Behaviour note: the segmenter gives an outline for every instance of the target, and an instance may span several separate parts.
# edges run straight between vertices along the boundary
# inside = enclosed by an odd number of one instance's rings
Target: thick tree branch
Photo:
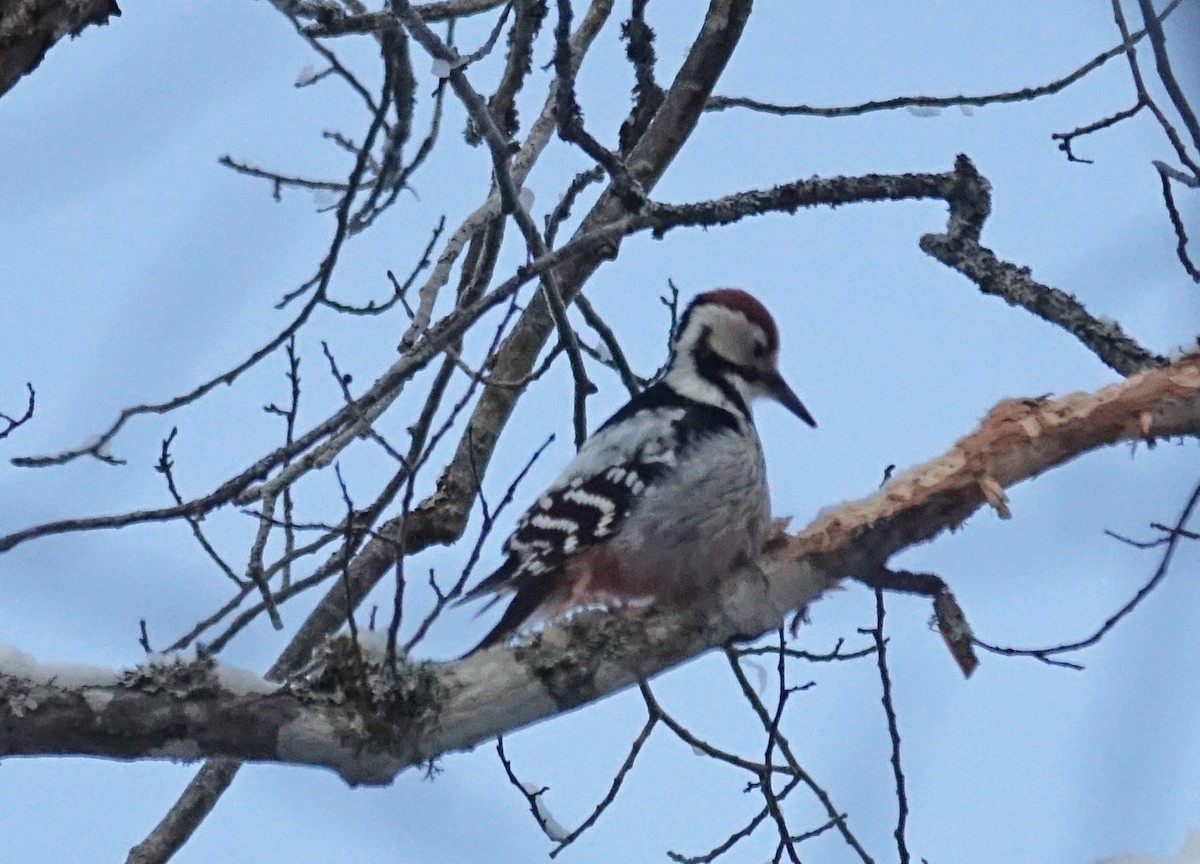
[[[1146,350],[1126,334],[1115,320],[1094,317],[1073,295],[1034,280],[1029,269],[1002,260],[979,242],[983,224],[991,209],[991,187],[964,155],[956,161],[956,182],[947,199],[950,206],[950,218],[947,233],[924,235],[919,242],[923,251],[974,281],[983,293],[999,296],[1011,305],[1019,306],[1071,333],[1111,368],[1124,375],[1165,363],[1167,359]]]
[[[711,648],[781,627],[790,611],[809,604],[840,579],[873,568],[896,553],[958,525],[985,504],[1009,516],[1004,489],[1088,452],[1122,441],[1150,440],[1177,435],[1200,436],[1200,356],[1191,356],[1167,367],[1145,371],[1094,393],[1078,393],[1059,398],[1010,399],[996,405],[977,429],[940,456],[893,479],[867,499],[841,505],[795,535],[779,535],[753,570],[732,574],[713,609],[660,610],[632,620],[593,612],[548,629],[514,648],[496,647],[463,661],[402,666],[395,674],[381,662],[346,661],[348,639],[332,642],[319,662],[278,692],[230,689],[200,658],[165,686],[160,677],[130,672],[118,683],[68,686],[49,672],[23,674],[10,663],[0,663],[0,756],[70,754],[128,758],[193,758],[213,756],[327,766],[352,783],[388,783],[400,770],[569,710],[629,686]]]
[[[36,69],[49,49],[65,35],[78,36],[88,25],[103,25],[108,23],[110,17],[122,15],[115,0],[9,0],[0,4],[0,97],[10,90],[20,78]]]

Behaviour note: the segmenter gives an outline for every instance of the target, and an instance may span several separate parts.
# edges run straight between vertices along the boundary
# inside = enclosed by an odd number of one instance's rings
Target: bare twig
[[[885,607],[883,590],[877,587],[874,591],[876,612],[876,625],[870,632],[874,640],[882,692],[881,700],[885,713],[891,746],[890,759],[894,777],[897,806],[897,822],[894,834],[900,864],[907,864],[910,860],[906,837],[906,826],[909,809],[900,751],[901,741],[898,729],[898,722],[892,698],[892,684],[887,659],[887,640],[884,633]]]
[[[1111,0],[1114,20],[1124,40],[1126,57],[1139,102],[1143,102],[1153,114],[1166,135],[1176,153],[1177,157],[1195,173],[1200,174],[1200,167],[1191,159],[1183,142],[1172,124],[1161,109],[1150,95],[1141,72],[1136,50],[1126,22],[1120,0]]]
[[[855,660],[870,656],[875,653],[876,647],[871,645],[859,650],[843,653],[841,649],[845,640],[839,637],[831,651],[823,654],[817,654],[799,649],[769,645],[750,647],[737,647],[730,649],[740,657],[782,653],[790,657],[801,659],[811,662],[826,662]]]
[[[697,855],[685,855],[675,851],[668,851],[668,857],[678,864],[711,864],[726,853],[742,840],[752,835],[761,823],[765,821],[770,813],[768,806],[764,806],[759,812],[748,821],[746,825],[734,832],[725,840],[705,853]],[[777,797],[782,798],[800,783],[797,778],[792,778]]]
[[[263,558],[270,533],[274,525],[274,514],[277,498],[273,495],[264,498],[262,504],[262,514],[258,520],[258,528],[249,553],[246,571],[247,578],[258,588],[272,625],[277,631],[283,629],[283,622],[266,579]]]
[[[401,173],[403,147],[412,134],[413,113],[416,100],[416,77],[413,71],[407,36],[401,28],[391,28],[380,33],[378,39],[386,76],[391,84],[390,100],[396,113],[395,123],[386,132],[382,151],[369,194],[350,221],[352,233],[357,233],[370,224],[382,209],[376,203],[388,188],[398,191],[404,180],[397,181],[397,175]],[[388,198],[389,203],[396,199],[394,194]]]
[[[1068,132],[1057,132],[1052,134],[1052,139],[1057,140],[1059,149],[1064,152],[1069,161],[1084,164],[1092,164],[1093,160],[1076,156],[1073,150],[1073,144],[1075,139],[1109,128],[1134,116],[1146,107],[1146,103],[1139,99],[1132,107],[1119,111],[1093,122],[1076,128]]]
[[[778,749],[785,759],[787,769],[813,793],[831,820],[836,820],[839,832],[846,843],[865,864],[873,864],[873,860],[846,823],[845,818],[834,805],[827,791],[821,786],[804,770],[795,756],[788,740],[781,731],[745,673],[735,652],[726,647],[726,657],[743,696],[760,722],[764,730],[770,737],[772,747]]]
[[[286,349],[288,364],[287,376],[290,387],[290,399],[288,408],[282,409],[272,403],[263,409],[285,419],[285,446],[289,447],[294,443],[296,423],[299,411],[300,389],[299,360],[294,337],[287,344]],[[283,560],[287,562],[283,567],[281,581],[284,588],[291,583],[291,558],[295,552],[294,509],[293,489],[289,486],[283,490],[282,502],[283,506],[284,553]]]
[[[764,761],[769,767],[772,763],[773,755],[780,738],[780,729],[787,702],[792,692],[787,685],[787,657],[783,650],[786,645],[786,634],[781,626],[777,631],[776,677],[777,681],[776,706],[771,718],[770,726],[766,731],[766,745]],[[774,791],[772,775],[768,772],[759,779],[758,788],[764,798],[769,815],[776,824],[779,837],[779,852],[786,851],[789,859],[794,864],[799,864],[800,860],[797,850],[781,806],[780,796]],[[731,657],[737,668],[741,670],[740,661]]]
[[[1151,0],[1137,0],[1144,22],[1144,32],[1148,35],[1160,80],[1169,97],[1190,135],[1193,148],[1200,151],[1200,121],[1181,88],[1173,72],[1169,53],[1166,46],[1166,36],[1162,25],[1163,15],[1155,13]],[[1200,173],[1195,163],[1187,163],[1194,173]]]
[[[591,184],[603,178],[604,172],[600,166],[596,166],[576,175],[553,209],[545,218],[545,242],[549,248],[553,248],[559,229],[564,221],[569,217],[571,210],[579,195]]]
[[[960,106],[981,107],[988,105],[1028,101],[1060,92],[1113,59],[1125,53],[1126,48],[1124,43],[1101,53],[1070,73],[1043,85],[978,96],[959,95],[943,97],[905,96],[882,100],[874,100],[849,106],[821,107],[798,104],[784,105],[742,97],[715,96],[710,99],[706,110],[715,111],[738,107],[783,116],[848,117],[877,111],[916,107],[941,108]],[[1158,21],[1163,20],[1179,6],[1182,0],[1173,0],[1157,16]],[[1129,38],[1135,44],[1147,35],[1143,29]]]
[[[272,197],[277,201],[281,199],[281,190],[285,187],[294,187],[304,189],[334,192],[342,194],[348,190],[344,181],[320,180],[285,174],[264,169],[226,154],[218,158],[218,163],[242,175],[269,181],[273,188]]]
[[[342,581],[346,603],[345,609],[346,623],[353,644],[358,648],[358,628],[354,613],[356,606],[351,589],[349,575],[349,563],[360,540],[361,535],[355,530],[356,512],[352,499],[340,469],[340,465],[335,463],[335,474],[346,512],[343,522],[345,527],[343,541],[345,551],[343,556]]]
[[[557,824],[552,822],[540,799],[545,792],[549,791],[549,787],[534,788],[532,784],[528,784],[520,780],[516,775],[512,765],[505,753],[503,743],[503,736],[497,736],[496,750],[509,781],[521,794],[525,800],[535,820],[544,833],[552,839],[557,840],[561,839],[561,829]]]
[[[618,770],[604,798],[581,824],[560,841],[558,845],[550,852],[550,857],[554,858],[596,823],[605,810],[612,804],[620,790],[625,778],[634,765],[642,749],[657,725],[659,719],[655,714],[651,713],[631,746],[626,758]]]
[[[375,114],[378,110],[378,106],[370,93],[357,77],[344,66],[336,54],[307,33],[300,20],[301,16],[294,10],[287,8],[290,0],[272,0],[272,4],[285,15],[296,31],[306,42],[313,51],[329,64],[329,73],[337,75],[352,89],[363,102],[370,114]]]
[[[28,396],[26,408],[23,414],[17,418],[0,412],[0,422],[5,423],[4,428],[0,430],[0,439],[5,438],[15,430],[29,421],[34,415],[36,399],[36,393],[31,383],[26,384]]]
[[[1200,282],[1200,270],[1192,260],[1188,251],[1189,240],[1186,228],[1175,202],[1172,186],[1173,174],[1165,164],[1159,162],[1155,164],[1159,171],[1163,198],[1177,241],[1176,249],[1177,255],[1186,272],[1195,282]]]
[[[1016,648],[999,646],[976,639],[975,644],[987,651],[1006,656],[1020,656],[1031,657],[1047,664],[1075,669],[1082,669],[1081,664],[1055,659],[1058,655],[1076,652],[1096,644],[1122,620],[1132,612],[1162,581],[1166,576],[1180,540],[1188,536],[1186,528],[1200,500],[1200,481],[1194,488],[1173,528],[1169,529],[1164,550],[1158,566],[1152,575],[1137,591],[1132,597],[1087,637],[1071,642],[1040,648]]]
[[[184,516],[195,538],[203,550],[224,574],[240,588],[244,583],[211,544],[201,529],[199,518],[189,516]],[[178,492],[173,473],[173,462],[170,456],[170,446],[177,435],[179,429],[174,426],[168,436],[162,441],[159,460],[155,467],[156,471],[164,476],[169,492],[178,505],[183,505],[183,498]]]
[[[638,377],[632,370],[615,334],[583,294],[578,294],[575,302],[588,325],[598,334],[608,352],[608,358],[604,363],[617,371],[623,384],[631,396],[636,395],[646,385],[646,381]]]
[[[637,684],[649,712],[666,726],[673,734],[696,752],[737,768],[744,769],[757,777],[765,773],[792,774],[788,767],[755,762],[721,749],[698,737],[664,709],[652,692],[647,682],[643,680]]]
[[[313,296],[292,321],[265,344],[240,363],[221,374],[206,381],[192,390],[163,402],[141,404],[123,409],[111,426],[79,447],[44,456],[17,457],[12,460],[12,464],[22,467],[38,467],[63,464],[86,455],[116,464],[124,462],[105,455],[111,442],[129,420],[145,414],[165,414],[195,402],[222,384],[231,384],[245,372],[286,343],[306,322],[317,305],[317,295]]]

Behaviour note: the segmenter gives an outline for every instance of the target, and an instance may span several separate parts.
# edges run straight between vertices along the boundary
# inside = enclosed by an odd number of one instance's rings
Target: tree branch
[[[641,681],[715,646],[779,628],[792,610],[811,603],[835,583],[962,522],[985,504],[1007,513],[1004,489],[1095,449],[1118,442],[1200,434],[1200,356],[1191,356],[1165,368],[1149,370],[1096,392],[1000,402],[975,430],[938,458],[894,478],[869,498],[841,505],[795,535],[777,537],[755,567],[730,575],[712,608],[661,609],[634,620],[592,612],[547,629],[514,648],[494,647],[467,660],[402,666],[395,672],[383,663],[344,660],[346,639],[328,643],[322,660],[277,692],[232,689],[200,658],[166,687],[157,677],[128,672],[118,683],[72,684],[50,670],[31,672],[0,654],[0,755],[83,754],[116,758],[191,758],[215,756],[327,766],[352,783],[387,783],[403,769],[564,712]]]
[[[35,70],[49,49],[65,35],[78,36],[88,25],[107,25],[111,16],[121,16],[121,11],[115,0],[14,0],[0,6],[0,97],[9,91],[21,77]]]

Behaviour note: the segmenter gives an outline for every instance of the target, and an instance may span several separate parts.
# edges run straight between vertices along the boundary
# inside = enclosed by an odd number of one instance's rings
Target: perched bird
[[[674,337],[669,365],[661,378],[636,396],[594,432],[554,482],[523,515],[505,544],[506,562],[464,596],[463,602],[494,593],[493,603],[510,593],[513,598],[499,622],[468,655],[508,639],[529,620],[549,620],[580,605],[643,606],[654,602],[681,603],[701,597],[738,566],[757,558],[769,523],[769,496],[762,451],[750,412],[750,401],[759,395],[774,398],[811,427],[816,423],[777,369],[779,336],[773,317],[759,301],[741,289],[725,288],[699,294],[684,311]]]

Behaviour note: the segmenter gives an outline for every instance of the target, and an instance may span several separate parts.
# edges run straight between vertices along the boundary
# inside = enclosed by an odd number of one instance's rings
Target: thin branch
[[[343,538],[344,553],[343,558],[344,564],[341,575],[342,586],[345,592],[345,613],[347,627],[353,644],[361,658],[361,648],[359,648],[358,629],[354,613],[356,608],[350,583],[349,564],[362,536],[355,531],[356,511],[348,489],[340,469],[340,465],[335,463],[335,474],[346,513],[343,522],[345,528]]]
[[[607,349],[609,357],[605,364],[617,370],[623,384],[631,396],[637,395],[647,384],[633,372],[615,334],[583,294],[579,293],[575,299],[575,303],[587,323],[598,335]]]
[[[288,363],[287,378],[289,382],[290,397],[289,408],[280,410],[275,406],[268,406],[267,410],[282,416],[285,422],[285,447],[294,444],[296,423],[299,412],[300,391],[299,356],[296,350],[294,337],[286,345]],[[292,526],[295,508],[292,487],[286,487],[283,492],[284,548],[283,560],[287,562],[284,566],[281,579],[283,588],[291,583],[291,559],[295,552],[295,532]]]
[[[656,81],[655,68],[657,60],[654,46],[655,32],[646,21],[646,8],[649,0],[635,0],[631,4],[630,17],[622,26],[621,36],[626,42],[626,57],[634,68],[635,81],[632,93],[634,104],[633,109],[621,126],[619,134],[619,149],[622,154],[629,153],[645,132],[665,97],[665,93]]]
[[[749,760],[718,748],[698,737],[665,710],[651,691],[647,681],[636,682],[650,715],[659,720],[678,738],[695,751],[716,760],[747,771],[760,778],[764,773],[792,774],[790,768],[776,765],[772,766]]]
[[[1125,53],[1125,42],[1099,54],[1077,69],[1044,85],[978,96],[959,95],[942,97],[904,96],[881,100],[873,100],[849,106],[820,107],[801,104],[785,105],[741,97],[714,96],[709,100],[706,111],[718,111],[733,108],[746,108],[755,111],[782,116],[848,117],[878,111],[917,107],[932,108],[943,108],[959,106],[981,107],[992,104],[1001,104],[1028,101],[1060,92],[1113,59]],[[1183,0],[1172,0],[1156,18],[1161,22],[1178,7]],[[1130,37],[1130,44],[1135,44],[1147,35],[1147,30],[1142,30]]]
[[[1004,656],[1021,656],[1032,657],[1047,664],[1082,670],[1079,664],[1053,659],[1059,655],[1080,651],[1096,644],[1122,620],[1132,612],[1166,577],[1180,540],[1188,537],[1189,533],[1186,528],[1200,500],[1200,482],[1197,482],[1173,528],[1168,529],[1165,547],[1158,566],[1152,575],[1125,604],[1109,617],[1089,636],[1072,642],[1034,649],[1003,647],[987,643],[976,639],[975,644],[987,651]]]
[[[342,373],[327,342],[321,341],[322,351],[330,368],[331,375],[341,390],[345,406],[354,405],[357,401],[350,388],[353,378],[350,374]],[[363,436],[372,440],[393,460],[400,464],[402,468],[411,471],[411,467],[407,458],[371,425],[366,425]]]
[[[787,658],[783,650],[786,644],[786,634],[781,626],[777,631],[778,648],[776,668],[777,685],[775,710],[771,717],[770,725],[766,732],[767,741],[764,758],[765,765],[771,766],[776,746],[781,743],[780,730],[787,702],[792,692],[787,685]],[[795,864],[800,864],[799,856],[781,807],[780,798],[773,789],[773,779],[769,771],[760,778],[758,787],[765,800],[770,816],[776,824],[779,837],[779,852],[787,851],[789,860]],[[740,660],[730,657],[737,667],[741,669]]]
[[[285,295],[276,308],[282,308],[315,286],[314,298],[324,300],[343,245],[353,232],[351,217],[354,201],[364,181],[368,167],[372,162],[372,152],[375,141],[386,124],[386,118],[393,92],[396,69],[393,65],[385,63],[379,105],[370,122],[362,145],[346,183],[347,187],[335,209],[336,223],[328,251],[320,264],[315,278],[299,288]]]
[[[228,168],[241,175],[269,181],[273,188],[273,198],[277,201],[281,200],[281,188],[292,187],[320,191],[328,191],[343,194],[348,190],[344,181],[318,180],[267,170],[225,154],[218,159],[218,164]]]
[[[588,186],[604,177],[604,171],[599,165],[575,175],[553,210],[545,218],[545,242],[549,248],[553,248],[559,229],[564,221],[569,217],[571,210],[579,196]]]
[[[265,344],[240,363],[217,376],[211,378],[192,390],[163,402],[140,404],[123,409],[111,426],[79,447],[44,456],[15,457],[11,464],[21,467],[39,467],[64,464],[86,454],[117,465],[124,462],[105,455],[111,442],[129,420],[145,414],[166,414],[197,401],[221,384],[229,385],[246,372],[287,342],[304,325],[317,305],[319,295],[314,295],[291,322]]]
[[[193,535],[203,550],[224,574],[240,588],[244,585],[243,581],[224,560],[208,540],[200,525],[200,520],[194,517],[185,516]],[[154,469],[164,476],[170,494],[178,506],[185,502],[177,489],[173,472],[173,462],[170,456],[170,446],[179,432],[177,427],[173,427],[168,436],[162,441],[159,460]]]
[[[815,796],[831,820],[836,820],[838,830],[846,844],[858,855],[863,864],[874,864],[873,860],[849,827],[844,816],[834,805],[828,793],[800,764],[793,752],[790,743],[775,723],[745,673],[736,654],[727,647],[725,651],[727,660],[743,696],[771,739],[773,747],[777,747],[786,760],[787,767]]]
[[[385,140],[370,193],[350,221],[352,233],[358,233],[371,223],[381,210],[376,204],[387,188],[398,190],[400,185],[396,179],[401,170],[403,147],[411,135],[417,83],[412,64],[407,36],[401,28],[396,27],[382,32],[378,38],[386,76],[391,84],[390,100],[395,109],[396,121],[386,132]],[[388,198],[389,203],[395,200],[395,194]]]
[[[1158,105],[1150,96],[1140,69],[1136,50],[1125,19],[1120,0],[1111,0],[1113,18],[1124,40],[1125,53],[1139,101],[1145,103],[1166,135],[1180,161],[1196,174],[1200,174],[1200,167],[1190,156],[1184,143],[1172,124]]]
[[[882,692],[881,699],[885,713],[891,746],[890,760],[893,772],[898,810],[894,835],[900,864],[907,864],[910,860],[906,837],[906,827],[909,809],[900,751],[901,744],[896,713],[892,698],[892,684],[887,659],[887,642],[884,632],[885,607],[883,590],[877,587],[874,591],[876,612],[876,626],[870,631],[874,640]]]
[[[596,823],[605,810],[613,803],[628,773],[633,767],[640,752],[654,730],[659,720],[657,716],[651,713],[631,746],[626,758],[618,770],[604,798],[581,824],[564,838],[559,843],[550,853],[550,858],[554,858]]]
[[[1149,37],[1159,77],[1173,105],[1181,118],[1191,137],[1193,147],[1200,152],[1200,121],[1185,95],[1174,74],[1166,44],[1166,38],[1162,23],[1163,16],[1156,14],[1150,0],[1137,0],[1145,26],[1144,31]],[[1188,166],[1195,172],[1200,173],[1194,163]]]
[[[561,840],[561,828],[552,820],[541,801],[541,796],[549,790],[547,786],[531,791],[533,784],[528,784],[520,780],[516,775],[511,762],[505,754],[503,743],[503,736],[497,736],[496,751],[511,785],[521,793],[535,820],[543,832],[553,840]]]
[[[781,648],[777,646],[736,647],[731,649],[738,657],[783,653],[790,657],[801,659],[811,662],[826,662],[855,660],[870,656],[875,653],[876,647],[872,645],[856,651],[843,653],[841,649],[845,640],[839,637],[831,651],[823,654],[816,654],[803,650],[791,648]]]
[[[1107,365],[1124,375],[1167,363],[1166,358],[1148,351],[1128,336],[1116,322],[1095,317],[1072,295],[1034,280],[1028,270],[1000,259],[990,250],[979,243],[982,226],[991,208],[990,187],[966,157],[960,156],[956,163],[956,180],[946,196],[951,206],[947,233],[924,235],[919,242],[923,251],[974,281],[984,293],[999,296],[1011,304],[1019,306],[1072,334]]]
[[[358,96],[372,115],[378,111],[378,107],[372,95],[353,73],[346,68],[334,52],[321,44],[307,32],[296,12],[286,8],[290,0],[272,0],[272,4],[285,15],[296,31],[306,42],[313,51],[329,64],[329,72],[337,74]]]
[[[1084,164],[1092,164],[1093,160],[1076,156],[1073,150],[1073,144],[1075,139],[1109,128],[1134,116],[1146,107],[1146,103],[1139,99],[1132,107],[1118,111],[1106,117],[1064,133],[1058,132],[1052,134],[1051,139],[1059,141],[1058,148],[1067,155],[1068,161]]]
[[[257,531],[249,553],[246,571],[248,579],[258,588],[273,628],[278,631],[283,629],[283,622],[274,601],[271,591],[264,574],[263,558],[271,530],[274,526],[273,514],[277,499],[273,496],[264,497]]]
[[[746,825],[734,832],[726,839],[707,852],[699,855],[690,856],[674,851],[667,852],[669,858],[677,864],[711,864],[726,853],[742,840],[752,835],[755,831],[770,814],[769,808],[765,806],[748,821]],[[778,797],[782,798],[800,782],[797,778],[792,778]]]
[[[16,429],[28,422],[34,416],[36,399],[36,393],[31,383],[26,383],[28,396],[26,408],[23,414],[17,418],[0,412],[0,420],[6,425],[0,431],[0,439],[6,438]]]
[[[621,156],[603,147],[585,128],[581,110],[575,94],[575,70],[578,66],[573,61],[569,35],[572,14],[570,0],[557,0],[558,19],[555,29],[555,46],[554,64],[556,75],[556,85],[558,133],[563,140],[576,145],[601,166],[612,179],[611,190],[630,212],[638,212],[645,203],[645,192],[630,172]]]
[[[1173,190],[1171,184],[1173,178],[1171,172],[1164,170],[1170,167],[1160,162],[1155,164],[1159,171],[1163,198],[1177,241],[1176,249],[1177,255],[1186,272],[1195,281],[1200,283],[1200,271],[1189,255],[1188,248],[1189,238],[1181,216],[1175,202]]]

